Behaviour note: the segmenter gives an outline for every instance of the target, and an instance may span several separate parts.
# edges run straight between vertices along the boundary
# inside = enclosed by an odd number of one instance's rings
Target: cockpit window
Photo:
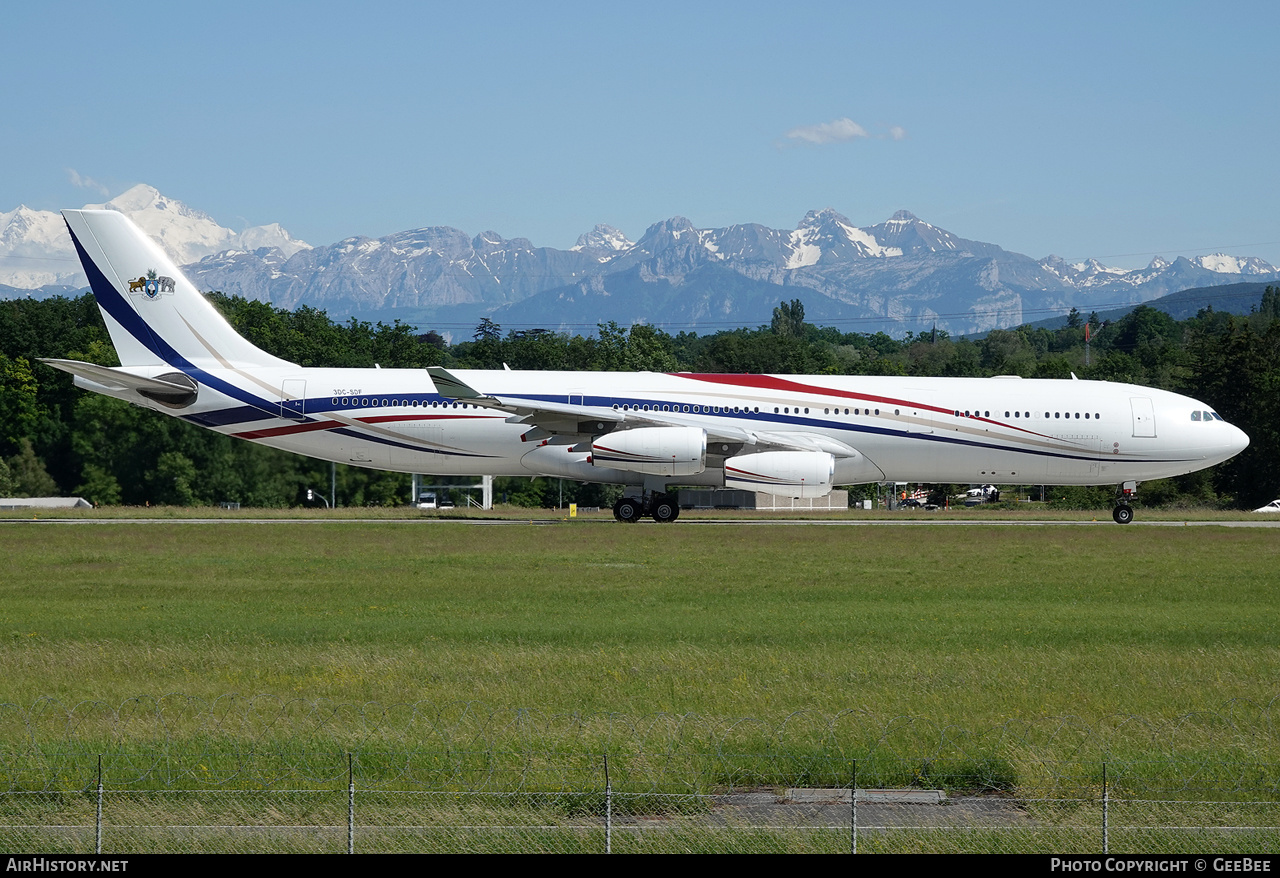
[[[1193,411],[1191,414],[1191,419],[1193,422],[1197,422],[1201,420],[1201,411]]]

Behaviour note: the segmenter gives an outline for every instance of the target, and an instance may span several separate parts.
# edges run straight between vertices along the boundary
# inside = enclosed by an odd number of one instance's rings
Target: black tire
[[[1132,522],[1134,515],[1132,508],[1126,504],[1120,504],[1115,507],[1113,511],[1113,519],[1118,524],[1128,524]]]
[[[673,522],[678,516],[679,512],[679,508],[676,502],[668,495],[661,495],[654,498],[652,502],[652,516],[655,521],[661,523],[666,523]]]
[[[617,521],[625,523],[635,523],[641,518],[641,507],[639,501],[629,498],[624,497],[615,503],[614,508],[614,516]]]

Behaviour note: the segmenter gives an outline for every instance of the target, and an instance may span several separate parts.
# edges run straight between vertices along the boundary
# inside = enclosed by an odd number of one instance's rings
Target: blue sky
[[[681,214],[703,228],[751,221],[791,229],[808,210],[831,206],[865,227],[903,208],[951,232],[1034,256],[1097,257],[1112,265],[1143,265],[1153,256],[1227,251],[1280,263],[1280,227],[1276,208],[1280,91],[1274,51],[1280,3],[686,3],[56,3],[10,4],[0,29],[4,87],[0,94],[0,209],[80,207],[143,181],[235,228],[277,221],[312,245],[436,224],[530,239],[539,246],[567,247],[597,222],[611,223],[635,240],[650,223]]]

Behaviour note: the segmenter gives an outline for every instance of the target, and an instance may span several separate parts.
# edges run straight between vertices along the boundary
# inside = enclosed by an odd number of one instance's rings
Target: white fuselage
[[[633,412],[671,424],[758,432],[827,436],[859,451],[859,458],[836,457],[835,484],[894,481],[1092,485],[1167,477],[1205,468],[1229,458],[1247,445],[1247,437],[1194,399],[1150,388],[1096,381],[838,376],[767,376],[640,373],[460,371],[452,373],[487,394],[534,403],[557,403],[606,412]],[[641,484],[638,474],[592,465],[590,451],[552,442],[522,440],[529,428],[500,411],[440,396],[426,371],[387,369],[257,369],[207,370],[229,394],[202,385],[196,403],[174,414],[230,435],[322,459],[395,471],[466,475],[547,475],[624,484]],[[722,484],[723,473],[710,466],[704,473],[668,480],[680,484]]]

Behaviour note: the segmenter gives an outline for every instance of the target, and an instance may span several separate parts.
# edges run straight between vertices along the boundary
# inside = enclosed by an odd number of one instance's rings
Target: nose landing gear
[[[1128,524],[1133,521],[1134,513],[1129,501],[1136,493],[1137,485],[1136,481],[1127,481],[1121,485],[1120,493],[1113,511],[1113,520],[1118,524]]]

